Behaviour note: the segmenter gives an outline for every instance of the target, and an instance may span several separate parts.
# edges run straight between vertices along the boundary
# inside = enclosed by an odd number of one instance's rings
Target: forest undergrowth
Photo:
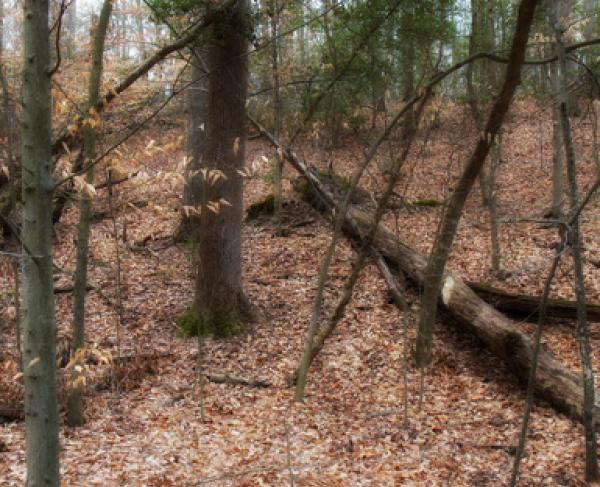
[[[411,349],[414,343],[413,321],[391,305],[386,286],[374,265],[365,267],[345,317],[311,368],[305,401],[295,404],[287,380],[299,361],[312,303],[320,260],[330,240],[331,224],[295,194],[289,180],[298,176],[287,167],[281,229],[267,215],[244,224],[244,287],[259,316],[249,332],[232,339],[205,342],[205,372],[266,380],[270,387],[260,388],[209,382],[205,384],[206,421],[201,421],[196,380],[196,340],[181,337],[175,321],[191,303],[193,288],[189,247],[172,241],[180,217],[182,186],[175,173],[184,155],[181,143],[173,144],[183,131],[183,120],[163,125],[157,122],[121,148],[121,169],[138,175],[114,187],[118,243],[121,259],[123,310],[120,316],[115,304],[115,241],[105,189],[97,191],[91,239],[87,327],[88,347],[96,352],[88,364],[87,424],[81,428],[61,427],[61,476],[64,485],[227,486],[388,486],[504,486],[510,476],[526,394],[503,364],[471,337],[455,329],[444,314],[438,321],[433,364],[427,375],[423,411],[418,411],[418,372],[409,365],[408,424],[403,419],[403,325],[409,321]],[[490,272],[489,218],[478,190],[470,196],[448,267],[466,280],[484,282],[509,291],[539,295],[559,237],[555,229],[528,220],[540,220],[551,202],[552,128],[548,111],[529,101],[518,103],[505,128],[497,191],[501,224],[502,280]],[[475,131],[465,137],[468,116],[464,108],[453,107],[442,115],[441,127],[422,130],[397,190],[399,206],[385,217],[389,229],[398,227],[401,238],[422,253],[429,251],[443,207],[416,202],[444,202],[473,144]],[[583,486],[583,427],[539,402],[533,412],[520,485]],[[0,407],[19,402],[13,321],[12,264],[4,257],[0,269],[0,370]],[[350,175],[366,149],[359,136],[347,136],[339,148],[325,148],[319,140],[305,139],[298,148],[298,156],[325,170],[330,164],[339,175]],[[0,485],[22,485],[25,477],[24,422],[0,424]],[[588,300],[600,304],[600,200],[594,198],[582,216]],[[78,215],[72,206],[55,227],[56,288],[70,286],[75,259],[73,243]],[[258,169],[246,185],[246,207],[271,193],[267,158],[274,156],[266,141],[249,141],[246,161]],[[580,370],[573,322],[554,319],[545,327],[544,342],[572,370]],[[581,188],[590,186],[596,175],[589,124],[585,114],[574,123]],[[347,240],[338,246],[326,292],[326,313],[332,310],[355,256]],[[563,259],[552,295],[573,300],[571,259]],[[71,294],[55,294],[59,337],[70,334]],[[376,193],[384,179],[385,151],[365,177],[363,188]],[[592,350],[600,350],[600,324],[591,323]],[[419,309],[418,290],[407,293],[413,312]],[[594,363],[598,378],[600,356],[595,352]],[[533,324],[522,322],[518,326],[532,332]]]

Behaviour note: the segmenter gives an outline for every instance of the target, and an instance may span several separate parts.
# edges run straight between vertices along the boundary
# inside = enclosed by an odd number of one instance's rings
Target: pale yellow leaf
[[[26,368],[30,368],[34,366],[38,363],[40,362],[40,357],[35,357],[29,362]]]

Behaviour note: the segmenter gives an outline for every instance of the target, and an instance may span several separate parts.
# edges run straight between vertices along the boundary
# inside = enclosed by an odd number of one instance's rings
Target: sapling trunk
[[[589,336],[589,328],[586,311],[586,298],[583,267],[583,262],[581,250],[582,244],[578,214],[567,230],[567,240],[572,251],[575,274],[575,281],[574,285],[577,304],[578,326],[578,339],[583,372],[584,401],[583,420],[585,432],[585,475],[586,481],[593,482],[600,478],[597,455],[595,390],[591,350]],[[556,43],[558,48],[560,91],[560,106],[561,124],[566,157],[570,205],[573,212],[579,207],[575,153],[573,144],[569,113],[569,103],[567,87],[567,64],[563,38],[564,27],[559,23],[563,20],[557,17],[554,22]]]
[[[77,354],[85,345],[85,300],[87,292],[87,273],[89,248],[90,221],[92,200],[89,191],[81,191],[80,196],[80,217],[78,227],[76,265],[73,282],[73,353]],[[88,105],[90,109],[95,106],[98,101],[103,68],[104,45],[112,8],[112,0],[105,0],[95,28],[93,26],[93,48],[88,91]],[[72,384],[69,392],[67,417],[68,423],[72,426],[81,426],[84,422],[84,379],[82,375],[82,366],[79,362],[72,368]],[[88,168],[85,176],[87,185],[93,185],[94,169],[90,164],[96,156],[96,134],[93,122],[83,125],[83,158]]]
[[[416,353],[417,365],[423,369],[431,360],[431,351],[433,336],[433,327],[436,315],[438,297],[441,291],[443,275],[465,202],[498,133],[511,103],[515,91],[520,82],[521,67],[523,63],[530,29],[537,4],[537,0],[523,0],[520,4],[513,44],[502,89],[493,106],[485,128],[481,135],[474,151],[461,176],[451,197],[441,222],[427,266],[421,310],[419,320]]]

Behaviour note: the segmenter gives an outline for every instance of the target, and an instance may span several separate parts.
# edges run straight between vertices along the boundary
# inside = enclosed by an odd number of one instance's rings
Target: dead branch
[[[208,380],[214,383],[234,385],[242,385],[250,387],[259,388],[267,388],[272,386],[267,380],[253,378],[249,379],[237,376],[226,374],[208,374],[207,376]]]

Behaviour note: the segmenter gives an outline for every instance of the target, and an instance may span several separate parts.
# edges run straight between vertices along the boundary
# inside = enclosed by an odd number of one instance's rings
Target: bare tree
[[[49,7],[48,0],[23,0],[24,16],[23,39],[24,53],[22,97],[22,161],[23,167],[22,188],[24,201],[22,239],[26,252],[23,259],[24,325],[23,359],[24,365],[27,474],[27,486],[59,487],[59,467],[58,414],[56,383],[55,342],[56,328],[53,297],[52,226],[51,204],[52,188],[50,58],[48,38]]]
[[[90,191],[82,190],[80,197],[80,218],[78,228],[76,265],[73,283],[73,349],[75,354],[85,346],[85,299],[87,291],[87,271],[89,248],[90,220],[92,201]],[[93,43],[92,61],[88,91],[88,110],[95,106],[99,97],[103,66],[104,45],[112,8],[112,0],[104,0],[99,19],[93,19],[98,24],[92,27]],[[81,426],[84,422],[83,379],[79,370],[79,359],[77,364],[74,368],[73,381],[68,403],[68,423],[73,426]],[[83,156],[85,163],[88,167],[86,173],[86,184],[93,185],[94,168],[90,163],[96,157],[96,135],[93,123],[84,124],[83,133]]]
[[[595,390],[591,351],[586,309],[586,297],[583,268],[582,247],[582,241],[578,215],[567,230],[567,241],[572,252],[575,275],[575,282],[574,286],[577,304],[578,328],[578,340],[583,371],[584,401],[583,421],[585,432],[585,449],[586,453],[585,470],[586,481],[595,482],[600,478],[597,455]],[[567,29],[566,15],[557,15],[553,18],[553,24],[559,60],[559,85],[560,117],[566,158],[570,205],[572,212],[577,211],[579,204],[578,187],[576,177],[576,164],[569,113],[569,105],[567,71],[567,61],[563,37],[564,33]]]
[[[510,106],[515,91],[520,82],[522,65],[524,61],[529,32],[538,0],[522,0],[518,10],[518,17],[509,60],[502,89],[491,110],[488,120],[474,151],[462,174],[450,199],[439,227],[435,242],[428,261],[418,328],[416,355],[417,363],[422,369],[431,362],[431,348],[433,336],[433,327],[436,316],[438,297],[440,293],[446,264],[457,229],[465,202],[492,146]]]

